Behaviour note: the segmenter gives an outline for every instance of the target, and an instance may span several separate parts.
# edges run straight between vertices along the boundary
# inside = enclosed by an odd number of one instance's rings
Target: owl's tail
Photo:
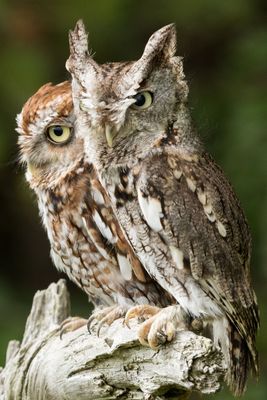
[[[245,340],[241,338],[240,334],[233,327],[231,323],[228,329],[229,337],[229,369],[226,375],[226,380],[229,387],[235,396],[239,396],[243,394],[246,389],[246,384],[250,367],[250,354]]]
[[[252,371],[254,375],[258,376],[258,357],[253,343],[249,344],[247,340],[243,338],[230,321],[225,318],[217,322],[213,327],[214,342],[219,344],[225,357],[228,367],[228,369],[225,378],[229,388],[235,396],[241,396],[245,391],[249,372]]]

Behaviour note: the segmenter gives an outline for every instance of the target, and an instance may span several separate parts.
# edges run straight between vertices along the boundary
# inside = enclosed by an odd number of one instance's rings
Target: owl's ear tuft
[[[84,74],[87,66],[92,67],[91,69],[96,70],[98,69],[98,65],[93,59],[89,51],[88,46],[88,34],[86,30],[85,26],[82,20],[79,20],[76,24],[74,30],[69,32],[70,57],[66,62],[66,69],[71,73]]]
[[[144,50],[143,54],[141,58],[144,60],[146,59],[151,61],[155,58],[161,60],[167,60],[174,56],[176,51],[176,30],[174,24],[170,24],[165,26],[157,31],[150,37]]]
[[[84,58],[88,53],[88,34],[86,30],[85,26],[82,20],[78,20],[74,29],[74,30],[69,32],[69,38],[70,52],[72,56],[77,57]]]
[[[174,23],[169,25],[165,26],[154,33],[149,39],[146,45],[143,53],[140,59],[135,62],[132,67],[128,72],[123,78],[124,86],[126,91],[128,87],[129,89],[128,95],[134,95],[139,87],[140,83],[147,78],[153,69],[156,64],[168,63],[172,59],[171,64],[176,51],[176,31]]]
[[[66,63],[66,68],[70,73],[78,69],[79,70],[84,63],[86,58],[88,54],[88,35],[86,31],[85,26],[82,20],[79,20],[76,25],[73,31],[69,30],[69,36],[70,56]]]

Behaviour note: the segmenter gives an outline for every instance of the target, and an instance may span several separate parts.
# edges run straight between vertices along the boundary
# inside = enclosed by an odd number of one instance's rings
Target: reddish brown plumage
[[[52,102],[56,99],[60,97],[61,101],[56,105],[55,110],[59,115],[63,117],[68,115],[71,111],[73,107],[71,92],[71,86],[69,81],[66,81],[54,86],[51,82],[44,85],[32,96],[27,100],[23,108],[23,123],[22,128],[25,134],[27,134],[29,124],[35,122],[38,111],[42,110],[49,107]]]

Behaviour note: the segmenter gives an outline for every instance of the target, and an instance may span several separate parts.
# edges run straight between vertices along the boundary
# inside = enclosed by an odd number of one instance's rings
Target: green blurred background
[[[83,18],[90,33],[91,46],[98,62],[133,59],[139,57],[147,39],[153,31],[170,22],[175,22],[178,30],[178,54],[184,56],[185,70],[190,86],[190,101],[194,118],[209,150],[223,167],[237,191],[247,215],[252,230],[254,246],[252,272],[261,310],[261,328],[258,341],[261,363],[261,376],[258,384],[251,380],[245,399],[265,399],[267,392],[267,322],[266,314],[267,292],[267,154],[267,0],[142,0],[106,0],[88,1],[76,0],[71,2],[50,0],[42,1],[6,1],[0,0],[0,94],[1,109],[0,160],[1,251],[0,288],[0,365],[4,365],[5,351],[9,339],[20,339],[35,290],[47,287],[50,282],[58,279],[59,275],[49,259],[49,245],[39,219],[35,199],[25,184],[23,174],[16,161],[17,155],[15,125],[15,117],[28,97],[34,93],[40,86],[49,81],[56,83],[68,78],[64,65],[68,55],[68,30],[74,27],[77,18]],[[89,311],[86,296],[69,283],[72,298],[73,314],[88,315]],[[226,390],[213,397],[220,399],[232,398]]]

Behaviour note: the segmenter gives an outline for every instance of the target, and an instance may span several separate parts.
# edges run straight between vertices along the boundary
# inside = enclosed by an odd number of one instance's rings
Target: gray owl
[[[17,119],[21,162],[26,165],[26,178],[37,197],[40,214],[50,242],[52,258],[57,269],[61,270],[88,295],[90,300],[98,307],[90,321],[99,319],[98,330],[105,323],[109,324],[115,319],[123,316],[130,307],[137,304],[142,305],[166,306],[173,302],[171,296],[162,290],[161,286],[151,279],[142,266],[125,238],[113,213],[106,193],[102,187],[92,165],[85,160],[83,139],[77,136],[70,83],[64,82],[57,85],[47,84],[41,87],[25,104]],[[72,330],[81,325],[85,320],[68,320],[63,326],[63,331]]]
[[[255,338],[259,323],[258,308],[250,277],[251,239],[245,216],[234,192],[223,172],[205,150],[192,124],[187,103],[188,87],[184,77],[181,57],[176,57],[176,34],[174,25],[168,25],[154,33],[149,40],[140,59],[132,62],[98,64],[89,53],[87,37],[83,23],[78,22],[74,31],[70,33],[70,57],[67,62],[67,69],[71,72],[73,81],[72,86],[78,133],[84,140],[87,159],[92,162],[111,201],[114,212],[134,252],[152,279],[176,299],[177,304],[159,311],[157,329],[164,330],[167,338],[174,325],[178,326],[184,314],[200,320],[211,330],[215,344],[220,345],[229,367],[226,379],[235,396],[244,393],[249,369],[258,374],[258,365]]]

